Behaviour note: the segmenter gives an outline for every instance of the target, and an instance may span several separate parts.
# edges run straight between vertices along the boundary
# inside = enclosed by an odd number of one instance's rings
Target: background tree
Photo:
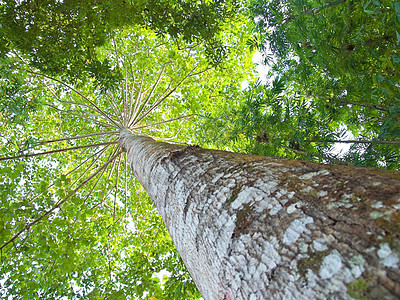
[[[332,163],[339,163],[399,169],[399,130],[400,126],[399,103],[399,88],[396,84],[399,80],[399,53],[400,1],[251,1],[252,16],[256,22],[257,33],[247,43],[252,47],[258,47],[264,55],[264,63],[270,66],[269,73],[263,84],[259,82],[250,83],[248,88],[239,95],[230,94],[237,102],[228,113],[225,109],[207,116],[213,121],[204,123],[204,134],[200,135],[204,141],[223,148],[228,145],[232,149],[239,151]],[[353,141],[348,151],[339,155],[336,150],[339,143]],[[225,139],[217,140],[221,131],[225,131]],[[221,127],[213,127],[214,122]]]
[[[148,193],[159,211],[184,262],[205,299],[275,299],[328,298],[333,296],[344,299],[361,298],[396,298],[399,294],[398,226],[400,182],[399,172],[318,164],[311,162],[204,149],[199,147],[175,145],[157,142],[150,138],[132,134],[129,130],[123,129],[120,133],[120,144],[127,152],[128,160],[136,177]]]
[[[38,297],[61,297],[98,299],[104,297],[120,298],[154,296],[158,298],[198,298],[199,294],[173,247],[165,228],[148,198],[128,171],[125,158],[117,144],[119,129],[129,127],[136,132],[162,139],[169,139],[178,133],[183,140],[191,140],[191,122],[184,126],[182,121],[192,117],[199,106],[210,108],[216,105],[215,98],[209,98],[210,91],[224,90],[224,85],[232,85],[248,74],[251,64],[250,59],[240,55],[246,53],[243,40],[238,37],[236,51],[231,51],[230,63],[225,64],[225,69],[214,70],[205,59],[205,46],[188,44],[181,38],[174,44],[169,37],[156,36],[152,31],[138,27],[131,30],[122,31],[103,48],[98,50],[99,59],[106,58],[122,68],[124,77],[114,89],[106,89],[93,79],[79,83],[79,91],[58,78],[48,76],[29,66],[21,55],[7,57],[9,76],[2,81],[5,96],[2,108],[2,121],[1,196],[1,232],[2,273],[5,279],[3,296],[12,295],[19,298]],[[25,102],[32,98],[39,98],[37,112],[25,111],[27,118],[19,116],[17,97],[25,98]],[[170,272],[170,276],[161,282],[156,275],[162,270]],[[243,68],[237,66],[240,58]]]
[[[57,1],[53,0],[39,1],[20,1],[9,0],[1,2],[0,11],[0,21],[2,25],[0,29],[0,54],[4,56],[11,51],[15,50],[27,55],[32,66],[50,75],[62,75],[70,80],[78,78],[82,80],[87,76],[94,76],[98,82],[108,87],[122,76],[106,58],[100,59],[96,56],[96,48],[106,43],[113,35],[113,30],[135,25],[148,26],[161,35],[168,35],[174,39],[184,38],[185,42],[195,45],[202,42],[206,45],[208,58],[215,63],[219,63],[226,56],[227,46],[222,36],[228,24],[237,19],[240,2],[235,0],[211,1],[165,1],[143,0],[117,1],[113,0],[101,1]]]

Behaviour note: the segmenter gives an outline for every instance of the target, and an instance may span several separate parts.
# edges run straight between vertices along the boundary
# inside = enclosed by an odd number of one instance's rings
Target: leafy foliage
[[[309,159],[321,162],[350,164],[398,169],[400,158],[399,142],[400,132],[400,92],[398,83],[400,79],[399,53],[400,1],[355,1],[345,0],[331,1],[309,0],[253,0],[251,4],[252,16],[255,20],[257,32],[247,43],[252,47],[258,47],[264,56],[264,63],[270,67],[266,87],[256,82],[239,95],[232,95],[239,104],[232,106],[229,112],[213,113],[211,120],[220,119],[221,127],[216,132],[226,131],[225,138],[220,142],[207,140],[207,136],[211,136],[212,126],[205,125],[207,132],[205,136],[206,142],[240,151],[293,158]],[[339,155],[335,149],[338,144],[351,145],[348,151]]]
[[[160,34],[165,34],[177,39],[183,38],[187,43],[197,44],[204,42],[207,46],[207,56],[216,63],[220,62],[225,56],[224,38],[220,37],[224,23],[234,19],[237,13],[238,1],[234,0],[196,1],[185,1],[177,0],[171,1],[141,0],[119,1],[114,0],[98,1],[58,1],[54,0],[38,1],[23,1],[5,0],[0,7],[0,53],[4,55],[10,51],[15,50],[28,55],[32,66],[47,74],[54,75],[62,75],[73,81],[77,78],[83,79],[88,76],[95,77],[97,81],[109,88],[116,80],[121,79],[121,75],[108,59],[99,59],[96,55],[96,48],[106,43],[113,34],[113,31],[124,27],[137,25],[150,26]]]
[[[3,131],[1,142],[0,173],[0,237],[2,272],[4,281],[3,297],[12,296],[18,299],[67,297],[71,299],[117,299],[154,297],[158,299],[198,299],[200,295],[177,253],[163,223],[150,200],[128,169],[125,156],[118,145],[119,129],[130,128],[133,132],[150,135],[157,139],[168,139],[179,133],[179,139],[191,140],[191,122],[183,127],[183,120],[198,117],[193,113],[201,106],[212,107],[216,98],[208,98],[209,91],[223,89],[225,76],[228,84],[247,74],[247,70],[236,67],[239,59],[249,68],[251,61],[241,58],[244,38],[239,36],[237,51],[230,51],[231,62],[223,68],[214,69],[207,63],[204,45],[193,46],[182,38],[162,37],[147,29],[137,27],[120,31],[116,36],[95,51],[99,60],[107,60],[120,67],[122,76],[116,86],[110,88],[92,78],[78,82],[73,88],[58,77],[51,77],[30,66],[23,54],[11,55],[2,62],[12,62],[13,69],[3,65],[5,94],[1,114],[7,122],[1,124]],[[11,111],[16,100],[26,103],[40,96],[36,110]],[[235,76],[229,76],[233,69],[237,70]],[[14,86],[14,77],[19,80]]]

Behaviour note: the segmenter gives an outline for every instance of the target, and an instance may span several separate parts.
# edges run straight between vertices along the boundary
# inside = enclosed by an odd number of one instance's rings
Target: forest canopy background
[[[137,104],[136,131],[160,139],[240,152],[311,160],[316,162],[399,169],[400,101],[399,81],[400,1],[353,1],[277,1],[234,1],[15,1],[0,1],[0,88],[1,147],[0,174],[0,234],[2,282],[2,296],[21,298],[58,298],[117,299],[155,297],[159,299],[196,299],[200,296],[173,245],[163,224],[149,198],[127,169],[124,155],[119,153],[115,140],[119,118],[125,119],[124,105],[130,101]],[[263,54],[264,63],[270,70],[266,78],[257,78],[250,58],[257,49]],[[337,144],[351,145],[346,152],[337,153]],[[99,113],[87,99],[98,106],[109,118]],[[162,269],[169,274],[160,280],[158,275]]]

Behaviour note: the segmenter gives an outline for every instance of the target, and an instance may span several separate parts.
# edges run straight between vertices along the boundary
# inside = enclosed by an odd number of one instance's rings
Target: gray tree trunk
[[[318,164],[309,162],[248,155],[161,143],[147,137],[135,136],[126,130],[121,130],[120,143],[128,153],[129,162],[135,175],[153,200],[167,227],[176,247],[202,295],[206,299],[339,299],[364,298],[397,299],[400,295],[399,251],[400,247],[400,175],[396,172]]]

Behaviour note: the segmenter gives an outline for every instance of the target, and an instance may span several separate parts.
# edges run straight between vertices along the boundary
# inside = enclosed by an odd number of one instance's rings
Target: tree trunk
[[[120,143],[128,153],[129,162],[135,175],[153,200],[166,225],[178,251],[204,299],[324,299],[328,297],[343,299],[366,297],[371,298],[394,299],[400,297],[400,278],[398,253],[400,248],[400,176],[397,172],[342,166],[325,165],[308,162],[226,152],[162,143],[147,137],[132,135],[128,130],[121,130]]]

